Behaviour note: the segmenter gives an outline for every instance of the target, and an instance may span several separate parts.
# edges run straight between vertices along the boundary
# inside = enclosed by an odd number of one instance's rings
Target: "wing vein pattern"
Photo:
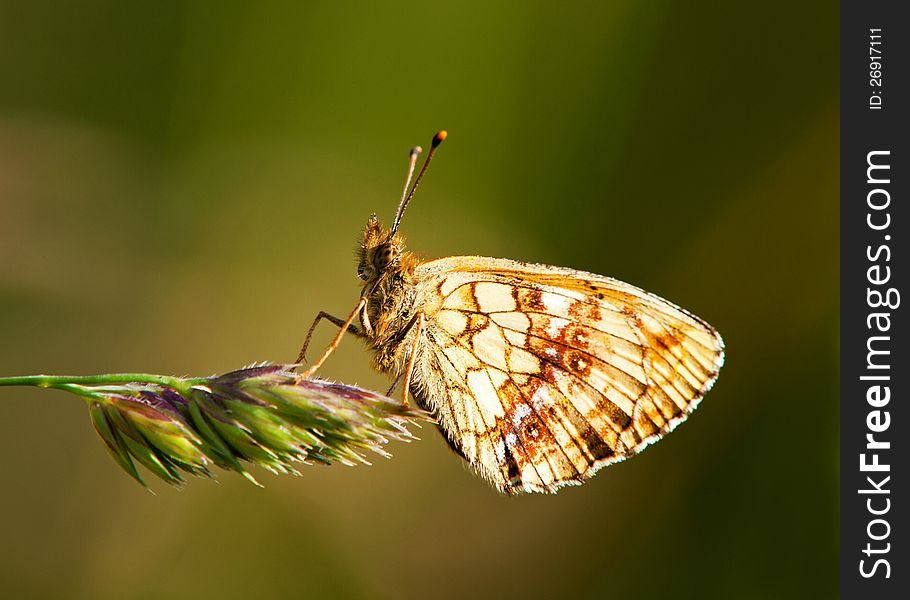
[[[715,382],[725,354],[722,338],[710,325],[666,300],[617,280],[575,270],[480,257],[455,257],[426,262],[414,274],[424,295],[417,304],[425,308],[427,340],[418,356],[415,392],[416,400],[434,413],[450,445],[496,486],[510,493],[553,492],[562,486],[580,484],[602,467],[634,455],[684,421]]]

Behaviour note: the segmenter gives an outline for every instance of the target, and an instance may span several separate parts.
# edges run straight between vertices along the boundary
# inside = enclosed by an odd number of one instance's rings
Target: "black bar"
[[[910,333],[907,326],[910,297],[907,252],[910,229],[907,206],[910,201],[910,131],[906,119],[910,106],[908,83],[910,79],[910,22],[899,13],[902,1],[870,2],[843,0],[841,4],[841,275],[841,596],[846,599],[910,598],[910,538],[908,534],[910,439]]]

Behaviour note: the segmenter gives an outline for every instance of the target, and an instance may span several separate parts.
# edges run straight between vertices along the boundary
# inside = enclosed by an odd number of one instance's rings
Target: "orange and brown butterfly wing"
[[[479,257],[454,257],[423,263],[414,274],[418,285],[417,304],[428,319],[419,348],[415,384],[415,398],[433,412],[452,446],[482,475],[505,492],[552,492],[564,485],[580,484],[604,466],[632,456],[673,429],[689,415],[714,382],[723,363],[723,341],[710,325],[663,299],[613,279],[569,269]]]

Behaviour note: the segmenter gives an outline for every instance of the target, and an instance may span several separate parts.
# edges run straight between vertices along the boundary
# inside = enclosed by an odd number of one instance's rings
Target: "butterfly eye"
[[[384,269],[398,257],[399,251],[397,248],[389,244],[381,244],[375,251],[373,257],[373,264],[380,271]]]

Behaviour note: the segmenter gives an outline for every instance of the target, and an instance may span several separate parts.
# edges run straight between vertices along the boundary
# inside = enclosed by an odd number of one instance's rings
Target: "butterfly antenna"
[[[399,223],[405,202],[408,195],[408,190],[411,184],[416,165],[417,159],[422,150],[421,146],[416,146],[409,151],[409,161],[408,172],[394,221],[395,229],[397,229],[397,224]]]
[[[409,172],[404,191],[391,228],[390,235],[394,235],[397,231],[403,214],[408,204],[413,197],[424,174],[439,145],[447,138],[447,131],[443,130],[436,133],[431,143],[431,147],[413,185],[408,193],[407,191],[416,162],[416,159],[421,150],[419,146],[411,150]]]

